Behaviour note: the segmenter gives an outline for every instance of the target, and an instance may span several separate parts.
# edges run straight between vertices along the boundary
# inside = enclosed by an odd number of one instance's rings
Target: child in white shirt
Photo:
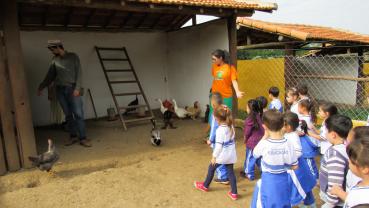
[[[196,180],[194,184],[196,189],[207,192],[209,188],[210,184],[213,179],[215,170],[221,165],[225,165],[227,169],[228,178],[231,186],[231,191],[227,194],[232,200],[236,200],[238,198],[237,191],[237,187],[236,180],[233,167],[237,160],[235,145],[235,132],[233,127],[232,116],[231,110],[225,105],[221,105],[214,111],[214,115],[219,125],[218,129],[216,130],[215,145],[213,151],[211,162],[208,168],[208,173],[206,178],[204,182],[197,182]]]

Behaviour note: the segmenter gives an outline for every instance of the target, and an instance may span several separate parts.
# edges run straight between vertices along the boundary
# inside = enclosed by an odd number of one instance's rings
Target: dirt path
[[[204,193],[193,189],[193,180],[204,180],[210,158],[211,150],[201,142],[205,125],[197,121],[184,120],[175,122],[179,129],[162,131],[163,147],[152,147],[149,142],[149,125],[143,125],[132,128],[127,132],[122,132],[119,123],[108,123],[104,121],[88,122],[88,132],[95,146],[89,150],[76,145],[65,149],[60,142],[66,134],[57,130],[44,129],[37,131],[38,138],[43,138],[40,142],[40,148],[45,149],[45,139],[51,134],[56,141],[58,149],[61,155],[60,163],[54,167],[58,177],[52,178],[46,174],[35,169],[9,174],[0,178],[0,207],[25,207],[29,208],[58,207],[88,207],[92,208],[103,207],[145,207],[213,207],[249,207],[253,189],[255,183],[237,177],[240,200],[232,201],[225,195],[230,188],[224,185],[212,184],[210,193]],[[244,150],[241,140],[237,142],[238,161],[235,172],[238,174],[243,164]]]

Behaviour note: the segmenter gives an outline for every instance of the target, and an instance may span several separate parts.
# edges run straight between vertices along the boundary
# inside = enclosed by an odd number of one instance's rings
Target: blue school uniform
[[[210,132],[209,139],[211,143],[211,147],[214,148],[215,141],[216,135],[216,130],[218,129],[219,125],[214,116],[215,115],[211,115],[211,127]],[[220,165],[216,170],[216,175],[218,179],[224,181],[228,181],[228,176],[227,169],[225,165]]]
[[[287,208],[291,207],[290,197],[291,189],[291,184],[288,178],[289,176],[287,172],[292,166],[298,164],[298,159],[294,151],[293,145],[285,139],[277,140],[268,139],[260,141],[254,150],[254,158],[261,158],[262,175],[255,188],[251,205],[252,208]]]
[[[317,168],[316,163],[314,158],[319,154],[319,146],[318,146],[312,142],[312,140],[309,136],[305,135],[300,137],[301,144],[302,148],[303,155],[301,156],[306,160],[307,166],[308,164],[309,169],[316,179],[320,178],[319,177],[319,172]]]

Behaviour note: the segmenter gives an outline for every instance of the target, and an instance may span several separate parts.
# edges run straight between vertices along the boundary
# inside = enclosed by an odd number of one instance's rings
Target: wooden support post
[[[197,18],[195,14],[192,18],[192,26],[198,25],[197,24]]]
[[[12,94],[15,111],[16,123],[19,141],[19,145],[21,153],[21,159],[23,167],[28,168],[32,167],[32,163],[26,158],[29,156],[36,155],[36,149],[35,138],[31,114],[26,78],[23,63],[23,56],[21,47],[19,26],[18,25],[18,20],[17,1],[9,0],[3,0],[1,5],[2,11],[0,13],[3,13],[3,24],[5,48],[8,62],[8,69],[10,80]]]
[[[5,53],[3,41],[1,34],[0,37],[0,115],[1,119],[0,123],[2,124],[1,128],[3,133],[4,146],[6,162],[7,162],[9,171],[15,171],[20,169],[20,164],[19,151],[17,145],[16,137],[14,129],[14,121],[12,113],[13,108],[12,106],[11,93],[8,73],[6,71],[5,57]],[[1,155],[1,149],[0,152]]]
[[[232,65],[237,69],[237,38],[236,15],[233,15],[227,18],[228,37],[229,43],[230,63]],[[238,99],[233,88],[233,105],[232,103],[233,115],[235,118],[238,113]]]
[[[357,84],[356,99],[356,104],[359,106],[363,106],[363,105],[365,102],[365,96],[366,98],[365,91],[365,82],[359,82],[358,80]],[[362,48],[358,48],[358,78],[360,78],[364,77],[363,66],[364,61],[363,50]]]
[[[1,133],[0,136],[0,176],[5,174],[7,171],[5,160],[5,154],[3,146],[3,139]]]

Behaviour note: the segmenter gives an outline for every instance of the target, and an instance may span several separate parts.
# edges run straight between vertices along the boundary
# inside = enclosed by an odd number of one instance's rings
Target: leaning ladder
[[[120,48],[116,48],[100,47],[94,46],[101,65],[112,96],[116,108],[121,122],[125,131],[127,128],[126,123],[141,121],[154,119],[154,116],[147,99],[143,90],[140,82],[129,57],[127,51],[125,47]],[[142,105],[124,106],[120,106],[117,100],[117,97],[126,96],[132,96],[135,95],[142,95],[142,96],[146,104]],[[149,115],[141,118],[125,119],[122,114],[123,110],[131,109],[136,108],[136,109],[140,107],[148,107]],[[139,92],[134,92],[118,93],[114,92],[112,85],[123,84],[128,84],[130,83],[137,83],[139,88]],[[134,77],[134,80],[116,81],[111,81],[108,74],[117,72],[133,73]],[[120,63],[128,62],[129,68],[111,69],[106,69],[106,62],[111,62],[116,61]],[[113,51],[122,52],[122,58],[106,58],[102,56],[102,51]]]

